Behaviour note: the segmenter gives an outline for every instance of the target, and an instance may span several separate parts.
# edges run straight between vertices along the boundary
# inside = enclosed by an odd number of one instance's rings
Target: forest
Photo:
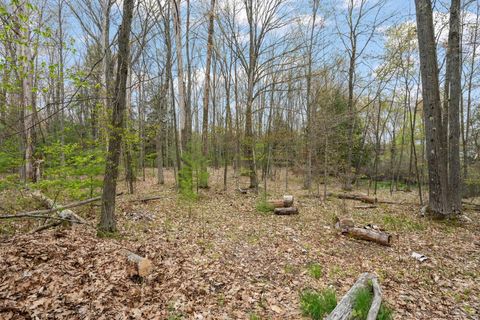
[[[480,307],[480,0],[0,0],[0,319],[366,319],[479,319]]]

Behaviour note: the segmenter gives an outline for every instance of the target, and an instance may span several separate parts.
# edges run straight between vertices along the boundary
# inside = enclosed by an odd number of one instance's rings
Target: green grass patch
[[[315,263],[312,263],[307,266],[308,272],[312,278],[317,279],[321,278],[323,274],[323,270],[321,266],[319,264]]]
[[[315,320],[319,320],[332,311],[336,307],[337,303],[336,295],[334,290],[330,289],[326,289],[319,292],[308,290],[301,293],[300,300],[301,309],[303,315]]]
[[[415,219],[405,216],[389,215],[383,216],[383,223],[384,227],[388,230],[399,231],[423,231],[427,228],[424,222],[416,221]]]
[[[363,288],[358,291],[355,296],[355,301],[353,311],[351,317],[352,320],[363,320],[367,319],[367,316],[370,309],[373,298],[373,294],[371,288]],[[377,316],[377,320],[389,320],[393,319],[393,310],[387,306],[383,302],[380,307],[379,312]]]
[[[266,199],[266,196],[262,195],[259,199],[256,204],[256,210],[261,213],[269,213],[273,211],[274,210],[274,206],[268,203]]]
[[[363,288],[357,291],[355,298],[355,302],[352,314],[352,319],[358,320],[362,320],[366,319],[373,299],[372,291],[368,288]]]
[[[123,237],[118,231],[112,232],[105,231],[98,229],[97,230],[97,237],[102,238],[120,239],[124,238]]]
[[[249,320],[261,320],[261,317],[254,313],[250,313],[249,316]]]

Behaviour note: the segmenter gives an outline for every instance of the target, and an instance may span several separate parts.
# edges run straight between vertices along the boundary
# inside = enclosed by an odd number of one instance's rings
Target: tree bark
[[[449,92],[450,99],[448,103],[448,183],[449,209],[453,211],[452,213],[458,214],[461,213],[462,207],[461,203],[462,195],[460,155],[460,115],[461,83],[461,70],[460,57],[461,53],[460,46],[460,14],[461,0],[452,0],[450,11],[450,22],[447,59],[450,61],[450,77]]]
[[[424,112],[426,153],[428,166],[429,184],[429,211],[433,214],[442,217],[448,216],[451,210],[448,206],[447,183],[448,185],[448,169],[446,156],[444,148],[446,144],[444,137],[444,131],[442,127],[442,113],[440,99],[438,68],[433,21],[432,6],[430,0],[415,0],[417,21],[417,33],[419,46],[420,64],[422,79],[423,108]]]
[[[355,227],[351,227],[343,230],[342,233],[346,234],[357,239],[370,241],[378,243],[385,246],[391,246],[391,235],[387,233],[375,230]]]
[[[130,53],[130,41],[131,23],[133,14],[134,0],[124,0],[123,5],[123,15],[118,38],[119,47],[118,52],[118,59],[116,80],[115,87],[115,97],[113,107],[111,126],[109,133],[109,141],[103,185],[101,216],[99,229],[105,232],[116,232],[115,209],[115,198],[121,142],[123,133],[124,117],[126,105],[126,86]]]
[[[468,154],[468,144],[470,136],[470,122],[471,116],[472,96],[473,78],[475,67],[476,57],[478,45],[477,41],[478,37],[479,22],[480,4],[477,3],[476,15],[476,19],[473,33],[474,31],[472,42],[472,51],[470,59],[470,71],[468,79],[467,90],[467,104],[466,117],[464,126],[464,130],[462,131],[463,153],[463,180],[467,179],[468,175],[468,167],[469,163]],[[463,122],[463,116],[462,118],[462,124]]]
[[[206,157],[208,156],[208,126],[209,104],[210,82],[210,78],[211,60],[213,48],[214,23],[215,11],[215,0],[211,0],[210,6],[209,17],[209,22],[207,44],[207,51],[205,73],[203,105],[202,135],[202,148],[203,156]]]
[[[306,140],[306,149],[307,155],[305,173],[304,188],[310,190],[312,181],[312,169],[313,147],[313,125],[314,121],[313,116],[314,111],[312,107],[311,87],[312,77],[312,63],[313,47],[314,35],[316,20],[317,13],[319,5],[319,0],[314,0],[312,3],[313,6],[312,11],[312,24],[310,32],[310,36],[308,48],[307,75],[306,80],[307,84],[306,91],[307,119],[306,132],[305,136]]]
[[[187,145],[190,140],[188,133],[187,112],[188,114],[187,106],[185,98],[185,86],[183,68],[182,40],[181,21],[181,8],[180,4],[181,0],[172,0],[173,6],[174,36],[175,34],[175,44],[177,60],[177,70],[178,92],[179,115],[179,119],[180,131],[179,133],[181,145],[181,153],[187,149]]]

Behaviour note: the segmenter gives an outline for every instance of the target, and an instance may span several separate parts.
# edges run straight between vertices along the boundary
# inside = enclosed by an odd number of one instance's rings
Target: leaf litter
[[[0,238],[0,319],[246,319],[255,316],[261,319],[302,319],[299,304],[300,293],[307,289],[320,290],[332,286],[340,298],[363,272],[375,272],[379,277],[385,300],[395,311],[394,319],[478,319],[480,315],[480,268],[478,211],[468,213],[473,222],[468,224],[441,223],[417,217],[419,206],[385,205],[370,209],[355,210],[355,201],[330,200],[324,203],[301,188],[301,182],[289,181],[289,193],[295,195],[301,214],[294,216],[275,216],[258,213],[255,209],[256,195],[238,193],[233,186],[225,193],[220,179],[214,174],[211,178],[212,188],[202,191],[199,202],[188,204],[178,202],[175,190],[168,186],[157,186],[153,177],[137,182],[137,194],[120,197],[117,206],[119,238],[98,238],[93,231],[79,226],[72,229],[55,229],[32,235],[18,233]],[[396,235],[392,248],[341,236],[333,227],[334,216],[350,216],[359,224],[377,225]],[[142,281],[129,278],[121,248],[126,248],[153,261],[154,272]],[[378,197],[389,200],[399,197],[406,202],[414,202],[415,194],[399,193],[391,196],[386,191]],[[282,196],[284,183],[278,180],[269,192],[272,198]],[[316,280],[307,269],[312,263],[319,264],[323,272]],[[162,199],[144,203],[129,200],[152,195],[165,195]],[[410,256],[412,252],[423,252],[429,259],[420,264]],[[82,208],[79,213],[90,209]]]

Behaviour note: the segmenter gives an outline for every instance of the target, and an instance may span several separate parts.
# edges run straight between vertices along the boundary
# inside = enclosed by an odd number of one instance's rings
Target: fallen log
[[[385,204],[406,205],[415,205],[411,203],[402,203],[391,201],[379,200],[375,198],[367,197],[369,196],[361,194],[339,193],[340,194],[333,193],[329,193],[328,196],[336,197],[336,198],[340,199],[353,200],[362,202],[374,205],[380,203]]]
[[[327,316],[326,320],[347,320],[351,319],[356,298],[358,291],[364,288],[370,288],[371,285],[373,288],[374,297],[366,320],[371,320],[376,319],[381,303],[381,291],[377,281],[376,276],[368,273],[363,273],[349,290],[343,297],[332,312]]]
[[[32,196],[45,204],[49,209],[53,209],[55,211],[59,211],[58,216],[63,219],[66,219],[71,221],[71,223],[75,223],[88,224],[88,222],[78,215],[76,214],[71,210],[67,209],[59,210],[60,205],[56,204],[56,202],[43,194],[39,191],[38,190],[33,192],[32,191]]]
[[[0,215],[0,219],[17,219],[26,218],[39,219],[43,219],[48,220],[48,219],[60,221],[72,222],[72,219],[69,218],[55,217],[47,215],[38,215],[26,213],[18,213],[20,214],[6,215]],[[83,224],[83,222],[77,221],[74,222],[76,223]]]
[[[298,208],[296,207],[283,207],[281,208],[275,208],[274,210],[274,214],[279,215],[289,215],[298,214]]]
[[[291,195],[285,195],[284,194],[283,199],[271,200],[270,200],[267,202],[275,208],[290,207],[292,207],[294,202],[294,197]]]
[[[379,311],[382,303],[382,293],[381,288],[376,277],[373,277],[371,280],[373,290],[373,294],[374,294],[371,306],[366,320],[376,320]]]
[[[375,205],[365,205],[363,206],[354,206],[354,209],[368,209],[377,208],[377,206]]]
[[[137,199],[133,199],[128,202],[140,202],[145,203],[149,201],[157,200],[165,198],[164,196],[150,196],[152,197],[148,197]]]
[[[62,210],[76,207],[91,203],[97,201],[101,200],[101,197],[94,197],[96,198],[92,198],[76,202],[73,202],[69,204],[62,206],[56,206],[55,208],[38,210],[28,212],[18,213],[17,216],[22,216],[22,215],[26,216],[31,215],[39,215],[46,214],[58,211],[62,211]]]
[[[127,271],[130,277],[137,276],[142,278],[148,276],[152,272],[153,266],[152,261],[147,258],[142,257],[126,249],[122,249],[121,252],[126,256],[127,264]]]
[[[340,194],[332,194],[333,196],[338,198],[341,199],[353,200],[360,201],[366,203],[373,204],[377,203],[377,199],[368,197],[369,196],[358,194],[352,194],[342,193]]]
[[[55,227],[61,225],[62,222],[58,221],[56,221],[51,223],[42,225],[39,227],[30,231],[29,234],[33,234],[47,229]]]
[[[248,190],[247,189],[243,189],[239,187],[236,189],[239,193],[243,194],[247,194]]]
[[[363,240],[372,241],[380,244],[386,246],[391,246],[391,240],[392,236],[390,234],[372,229],[367,229],[355,227],[349,227],[343,229],[341,233],[346,234],[354,238]]]

